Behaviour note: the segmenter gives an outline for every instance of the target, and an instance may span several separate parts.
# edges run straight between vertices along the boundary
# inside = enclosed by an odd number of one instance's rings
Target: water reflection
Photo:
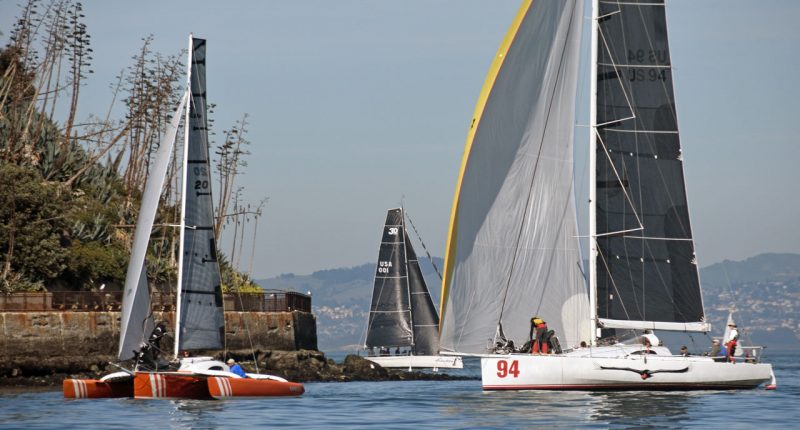
[[[507,423],[518,423],[524,426],[573,427],[589,418],[594,414],[597,402],[587,393],[583,392],[504,391],[486,392],[478,390],[474,392],[462,392],[460,396],[445,400],[442,412],[447,415],[457,416],[478,427],[492,427]]]
[[[214,429],[217,428],[227,428],[229,423],[219,422],[221,414],[225,409],[226,402],[222,401],[194,400],[174,400],[170,402],[172,407],[170,413],[170,428],[198,428],[201,422],[202,428]]]
[[[450,416],[463,418],[478,427],[491,427],[501,423],[517,422],[524,425],[558,427],[589,427],[602,426],[648,428],[659,428],[685,425],[690,418],[690,412],[697,401],[699,394],[682,392],[611,392],[604,393],[584,392],[509,391],[483,392],[462,392],[457,396],[444,400],[441,412]]]
[[[690,419],[689,413],[698,397],[699,393],[673,392],[609,392],[607,393],[593,393],[589,394],[595,406],[589,418],[599,424],[623,424],[638,428],[659,428],[680,426]]]

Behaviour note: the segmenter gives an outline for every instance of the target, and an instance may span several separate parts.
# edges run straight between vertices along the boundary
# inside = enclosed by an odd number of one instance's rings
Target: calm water
[[[228,401],[149,401],[126,399],[91,400],[64,400],[60,392],[0,394],[0,428],[119,428],[213,428],[228,429],[284,427],[318,429],[341,428],[526,428],[539,427],[562,428],[795,428],[800,420],[800,352],[772,352],[768,360],[773,363],[778,380],[778,390],[769,392],[762,389],[730,392],[712,391],[687,393],[483,392],[478,380],[433,382],[428,381],[396,382],[308,383],[303,397]]]

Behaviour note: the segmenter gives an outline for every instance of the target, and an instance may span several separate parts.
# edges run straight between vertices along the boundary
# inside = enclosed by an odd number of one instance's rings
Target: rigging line
[[[561,47],[561,56],[558,67],[556,70],[556,78],[550,95],[546,114],[536,159],[531,176],[530,184],[523,214],[516,240],[510,268],[508,275],[498,318],[498,324],[502,321],[505,305],[510,287],[511,281],[519,252],[520,244],[532,198],[534,183],[538,169],[539,163],[542,157],[542,151],[544,147],[544,141],[550,116],[555,100],[555,96],[558,85],[561,81],[563,68],[567,51],[566,47],[571,38],[570,35],[573,24],[575,5],[578,3],[574,3],[570,13],[569,22],[566,29],[563,43]]]
[[[252,354],[256,373],[259,373],[258,363],[254,346],[252,339],[251,331],[249,329],[249,325],[246,318],[243,319],[245,329]],[[253,244],[250,261],[250,265],[247,276],[248,276],[248,280],[252,279],[252,266],[255,249],[255,245],[257,234],[258,217],[255,217],[255,225],[253,239]],[[244,309],[244,305],[240,290],[237,287],[237,296],[239,300],[241,309]],[[223,311],[224,313],[224,306]]]
[[[425,252],[439,279],[442,280],[442,276],[438,268],[420,235],[407,210],[404,210],[404,215],[408,218],[409,224],[410,224]]]

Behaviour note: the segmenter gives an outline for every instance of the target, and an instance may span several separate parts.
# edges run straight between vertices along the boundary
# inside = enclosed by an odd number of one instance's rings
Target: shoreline
[[[388,369],[357,355],[348,355],[339,363],[326,357],[323,352],[308,350],[298,351],[269,351],[246,354],[229,352],[228,356],[234,358],[247,372],[271,374],[283,377],[294,382],[347,382],[364,381],[369,382],[435,380],[474,380],[480,378],[445,373],[441,370],[435,373],[421,370],[411,370]],[[0,379],[0,393],[5,394],[38,391],[59,391],[65,379],[97,379],[116,370],[112,365],[93,364],[87,368],[76,363],[71,363],[70,372],[60,372],[44,373],[47,369],[40,366],[31,375],[31,368],[27,372],[18,368],[8,369]],[[251,359],[256,356],[256,363]]]

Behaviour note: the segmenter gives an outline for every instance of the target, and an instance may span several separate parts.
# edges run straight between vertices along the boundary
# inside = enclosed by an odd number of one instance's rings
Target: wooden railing
[[[63,291],[49,292],[0,294],[0,311],[13,312],[56,311],[121,311],[123,292]],[[288,291],[269,290],[261,293],[228,293],[223,295],[225,310],[230,311],[261,312],[289,312],[294,311],[311,312],[311,297],[305,294]],[[173,293],[151,293],[151,306],[154,311],[173,311],[175,307],[175,297]]]

